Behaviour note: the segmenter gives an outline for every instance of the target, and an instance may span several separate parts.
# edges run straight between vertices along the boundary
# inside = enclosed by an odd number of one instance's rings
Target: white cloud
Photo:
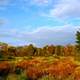
[[[0,33],[0,41],[1,39],[1,38],[5,38],[5,41],[7,37],[8,38],[14,39],[14,41],[12,42],[13,45],[13,42],[15,42],[16,39],[17,41],[16,42],[18,45],[22,43],[22,44],[33,43],[38,46],[40,47],[48,44],[59,44],[63,45],[64,44],[75,43],[75,35],[76,31],[80,28],[80,26],[66,25],[62,26],[58,26],[50,28],[48,27],[50,26],[46,27],[47,26],[39,28],[34,30],[30,32],[26,32],[28,31],[26,29],[24,33],[24,31],[20,31],[19,29],[12,31],[10,29],[11,32],[8,31],[10,30],[5,31],[5,33],[3,32],[1,33],[0,31],[1,35]],[[8,44],[10,42],[11,43],[9,40],[8,39]],[[24,42],[26,43],[23,43]]]
[[[31,0],[31,4],[34,5],[41,6],[45,6],[49,5],[52,1],[53,0]]]
[[[80,18],[80,0],[61,0],[54,6],[55,7],[49,10],[49,14],[47,14],[48,16],[53,17],[65,19],[68,18]]]
[[[46,0],[34,0],[34,3],[41,4],[46,4],[50,1]]]

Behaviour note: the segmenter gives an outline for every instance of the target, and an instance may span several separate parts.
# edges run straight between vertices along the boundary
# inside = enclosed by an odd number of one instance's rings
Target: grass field
[[[41,57],[35,57],[29,56],[31,57],[17,57],[10,59],[6,61],[0,61],[0,76],[1,74],[0,78],[1,78],[0,80],[80,80],[80,62],[73,57],[68,57],[70,56],[66,57],[57,56]]]

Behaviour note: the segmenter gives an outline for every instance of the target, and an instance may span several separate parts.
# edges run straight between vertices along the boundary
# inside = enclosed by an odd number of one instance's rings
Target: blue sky
[[[50,45],[51,44],[59,45],[60,44],[64,45],[67,44],[74,44],[75,42],[75,35],[76,31],[80,28],[80,0],[0,0],[0,40],[1,42],[5,42],[14,45],[18,45],[33,44],[40,47],[44,46],[48,44]]]

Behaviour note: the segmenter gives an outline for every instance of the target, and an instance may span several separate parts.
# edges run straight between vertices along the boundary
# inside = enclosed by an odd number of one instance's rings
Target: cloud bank
[[[52,6],[54,7],[50,9],[48,14],[47,15],[47,16],[54,17],[62,19],[73,18],[80,18],[80,0],[62,0],[58,1],[58,3],[54,6]]]
[[[76,32],[80,28],[80,26],[73,26],[73,25],[56,26],[57,27],[49,28],[49,27],[42,27],[32,31],[32,32],[28,32],[25,30],[21,32],[19,30],[16,30],[16,31],[15,30],[9,33],[8,33],[9,31],[5,31],[5,33],[3,32],[2,33],[0,32],[1,34],[0,34],[0,39],[6,37],[6,38],[11,38],[12,39],[12,37],[18,46],[20,42],[20,44],[22,43],[23,45],[25,44],[30,44],[30,43],[33,43],[37,46],[41,47],[47,45],[47,44],[54,44],[54,45],[66,45],[66,44],[74,44],[75,43],[75,34],[76,34]],[[8,43],[11,43],[12,44],[9,40]],[[23,44],[23,42],[25,43]],[[15,45],[14,43],[13,45]],[[11,31],[11,30],[10,30]]]

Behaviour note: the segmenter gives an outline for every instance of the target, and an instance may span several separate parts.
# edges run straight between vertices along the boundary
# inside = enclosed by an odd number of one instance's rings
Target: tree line
[[[21,56],[19,57],[28,56],[45,56],[58,55],[64,56],[75,55],[75,54],[77,51],[76,50],[76,46],[74,45],[68,45],[64,46],[58,45],[57,46],[53,45],[49,45],[45,46],[42,48],[38,48],[32,45],[33,44],[23,46],[19,46],[15,47],[16,46],[11,46],[5,43],[6,44],[0,44],[0,55],[7,56],[17,56],[15,57]]]
[[[70,45],[70,44],[65,46],[59,45],[47,45],[42,48],[39,48],[31,44],[30,45],[18,46],[13,46],[6,43],[0,42],[0,57],[4,56],[8,57],[6,56],[17,56],[15,57],[21,56],[19,57],[28,56],[49,56],[56,55],[60,56],[58,55],[63,56],[73,56],[77,54],[78,53],[80,53],[80,31],[77,31],[76,34],[76,45]]]

